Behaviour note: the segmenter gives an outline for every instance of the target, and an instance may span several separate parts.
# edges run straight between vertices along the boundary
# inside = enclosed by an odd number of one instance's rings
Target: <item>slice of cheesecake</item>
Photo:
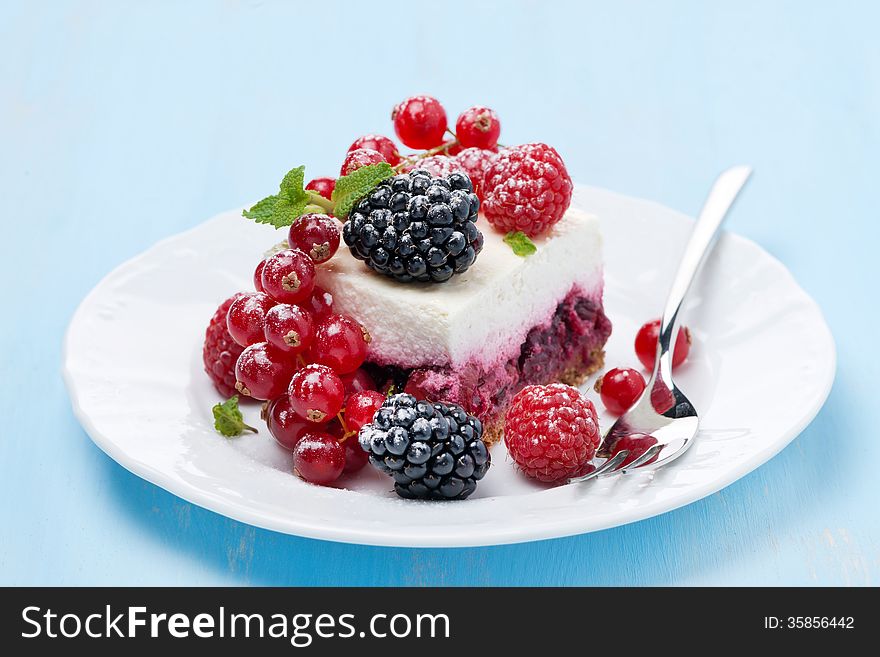
[[[562,381],[576,386],[603,364],[605,343],[612,329],[603,307],[603,272],[598,218],[571,207],[560,222],[544,235],[534,239],[538,252],[525,257],[518,256],[482,218],[478,224],[485,237],[485,247],[472,267],[444,284],[402,283],[370,271],[344,248],[319,270],[318,284],[332,293],[336,311],[352,315],[369,328],[372,337],[368,366],[379,384],[393,383],[420,398],[458,403],[485,422],[485,439],[493,443],[500,438],[504,414],[511,397],[525,385]]]

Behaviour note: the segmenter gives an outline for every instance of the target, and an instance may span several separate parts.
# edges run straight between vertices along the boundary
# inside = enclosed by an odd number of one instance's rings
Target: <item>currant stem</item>
[[[309,199],[309,204],[318,206],[325,210],[328,214],[332,214],[334,209],[335,204],[330,200],[311,190],[307,190],[307,194]]]

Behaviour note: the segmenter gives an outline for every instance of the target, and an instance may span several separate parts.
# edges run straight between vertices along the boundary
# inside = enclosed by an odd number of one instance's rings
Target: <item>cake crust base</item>
[[[547,384],[557,382],[576,387],[581,385],[594,373],[604,367],[605,350],[600,347],[591,351],[587,363],[580,362],[576,365],[570,365],[564,369],[555,381],[546,381]],[[489,448],[500,442],[503,437],[504,413],[484,426],[483,440]]]

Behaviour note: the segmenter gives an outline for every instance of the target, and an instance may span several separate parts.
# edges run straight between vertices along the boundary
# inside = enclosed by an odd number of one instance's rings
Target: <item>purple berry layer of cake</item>
[[[333,294],[336,311],[350,314],[369,327],[372,337],[368,359],[377,378],[395,382],[417,397],[457,402],[484,421],[488,443],[499,439],[504,413],[511,397],[525,385],[562,381],[576,386],[603,364],[604,346],[612,327],[604,312],[601,240],[597,218],[571,207],[561,221],[534,242],[538,251],[525,257],[518,256],[489,225],[480,220],[486,245],[472,268],[442,285],[399,283],[385,276],[365,273],[363,265],[342,248],[319,272],[319,284]]]

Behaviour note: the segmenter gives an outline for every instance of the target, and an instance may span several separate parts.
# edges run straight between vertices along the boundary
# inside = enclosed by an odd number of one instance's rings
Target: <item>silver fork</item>
[[[721,225],[751,173],[751,167],[738,165],[723,172],[715,182],[697,220],[673,282],[661,321],[657,352],[653,372],[642,395],[630,409],[616,421],[604,435],[597,456],[607,458],[597,469],[583,476],[571,479],[569,483],[582,482],[604,475],[623,473],[642,467],[660,467],[681,456],[693,443],[699,427],[699,416],[693,405],[675,385],[672,375],[673,339],[677,332],[681,307],[695,277],[719,235]],[[619,443],[628,437],[631,448],[616,449]],[[631,453],[639,455],[624,465]]]

